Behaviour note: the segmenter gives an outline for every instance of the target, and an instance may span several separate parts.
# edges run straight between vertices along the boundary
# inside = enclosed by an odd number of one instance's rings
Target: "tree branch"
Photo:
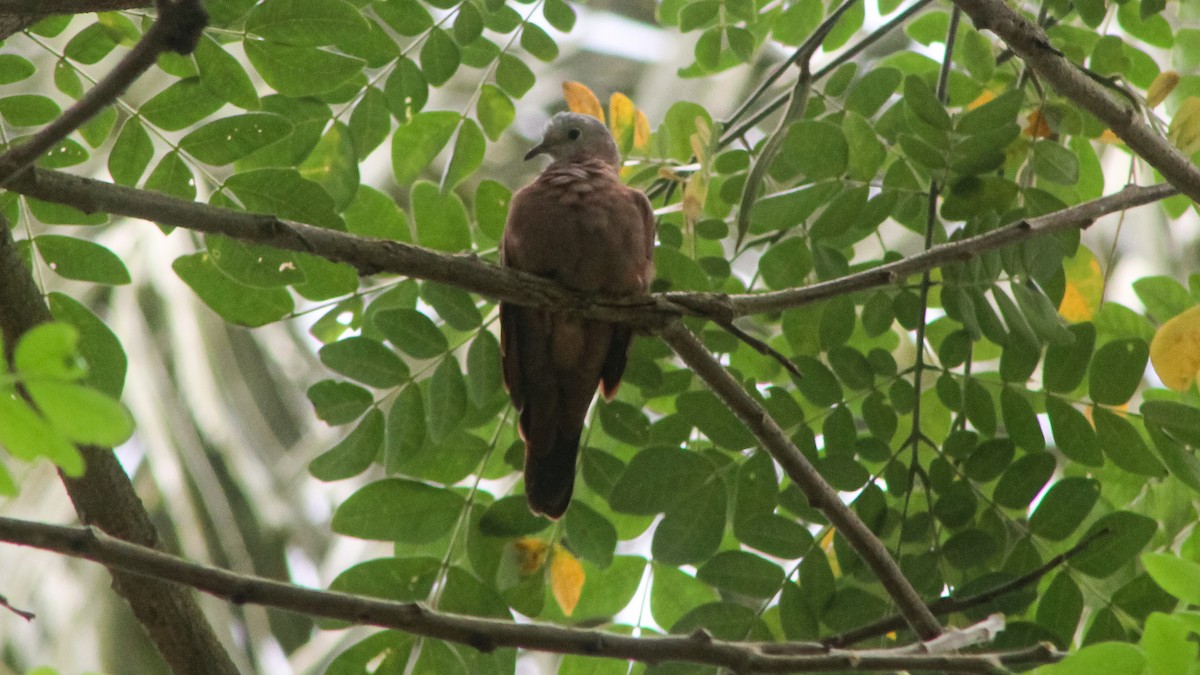
[[[153,64],[161,53],[171,50],[186,55],[193,50],[207,22],[207,14],[197,0],[158,0],[158,19],[138,42],[107,75],[73,105],[51,123],[32,136],[22,140],[0,156],[0,187],[4,187],[14,175],[27,167],[111,103]]]
[[[769,415],[711,355],[691,331],[680,322],[675,322],[660,334],[683,361],[704,380],[709,387],[746,426],[803,492],[812,506],[820,510],[866,562],[896,603],[907,623],[922,640],[929,640],[941,634],[942,628],[878,538],[842,500]]]
[[[154,4],[152,0],[0,0],[0,15],[23,15],[76,14],[148,7]]]
[[[696,316],[720,322],[743,316],[775,312],[818,302],[840,295],[893,284],[909,276],[1054,232],[1084,227],[1103,215],[1157,201],[1178,193],[1168,183],[1149,187],[1130,186],[1117,193],[966,239],[935,246],[920,254],[843,277],[798,288],[757,294],[670,292],[630,298],[606,298],[576,293],[543,278],[480,261],[474,254],[447,254],[400,242],[364,237],[258,214],[217,207],[56,171],[34,168],[15,177],[8,189],[21,194],[91,212],[112,213],[292,251],[309,253],[354,266],[361,274],[390,273],[445,283],[499,300],[658,330],[681,316]]]
[[[176,675],[188,674],[236,675],[238,671],[210,627],[193,594],[177,586],[134,576],[110,567],[114,589],[127,600],[133,612]],[[129,478],[110,449],[80,445],[80,451],[85,461],[85,473],[79,478],[61,477],[82,522],[94,524],[117,537],[149,547],[158,546],[158,536]],[[7,358],[22,335],[36,325],[53,319],[12,238],[7,223],[0,216],[0,321]]]
[[[1011,8],[1004,0],[954,0],[955,4],[969,15],[978,30],[991,30],[1034,70],[1040,78],[1050,83],[1058,92],[1101,120],[1134,152],[1160,172],[1169,182],[1194,201],[1200,202],[1200,170],[1168,141],[1143,121],[1139,112],[1118,101],[1107,89],[1086,75],[1084,71],[1051,46],[1043,29]]]
[[[236,603],[253,603],[318,617],[384,627],[461,644],[483,651],[510,647],[648,662],[677,661],[721,666],[740,673],[765,672],[926,670],[989,673],[1001,666],[1054,662],[1063,655],[1046,647],[969,655],[904,653],[900,650],[828,650],[816,643],[741,643],[717,640],[701,630],[687,636],[633,637],[586,629],[465,616],[431,610],[418,603],[407,603],[308,588],[192,563],[165,553],[113,538],[96,529],[59,526],[0,517],[0,540],[90,560],[136,575],[185,585]],[[787,654],[769,652],[787,646]]]

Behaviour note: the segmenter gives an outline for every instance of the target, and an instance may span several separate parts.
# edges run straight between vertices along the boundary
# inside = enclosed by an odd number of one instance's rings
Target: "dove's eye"
[[[570,129],[567,135],[570,140],[577,140],[580,136],[581,133],[579,129]]]

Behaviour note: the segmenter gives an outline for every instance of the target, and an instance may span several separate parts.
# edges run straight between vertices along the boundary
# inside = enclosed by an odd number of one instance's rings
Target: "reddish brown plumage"
[[[554,279],[566,287],[607,296],[647,292],[653,272],[654,220],[649,202],[642,193],[622,184],[617,173],[616,150],[604,126],[591,118],[558,115],[547,129],[546,140],[530,154],[545,152],[556,158],[534,182],[514,194],[501,246],[501,260],[504,265]],[[586,414],[598,385],[609,399],[615,394],[625,367],[632,331],[626,326],[570,317],[502,302],[500,309],[504,380],[520,418],[519,426],[526,445],[525,474],[526,492],[531,510],[557,519],[565,512],[571,498],[579,440]],[[565,134],[577,127],[583,128],[572,137]]]

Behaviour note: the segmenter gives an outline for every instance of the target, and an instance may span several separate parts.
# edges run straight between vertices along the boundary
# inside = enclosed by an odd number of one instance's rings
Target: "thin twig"
[[[724,368],[682,322],[676,322],[662,332],[661,336],[675,352],[709,387],[746,426],[805,495],[812,506],[820,510],[861,557],[896,603],[911,628],[922,640],[930,640],[943,632],[941,626],[905,577],[880,540],[847,505],[767,413]]]
[[[796,363],[765,342],[749,334],[728,320],[719,319],[714,321],[726,331],[759,353],[775,360],[790,373],[799,378],[803,376]]]
[[[6,596],[0,595],[0,608],[7,609],[13,613],[28,621],[32,621],[36,618],[36,614],[30,611],[20,609],[12,605]]]
[[[1045,575],[1085,550],[1097,540],[1112,533],[1111,529],[1106,527],[1087,536],[1070,549],[1054,557],[1045,563],[1023,575],[975,594],[963,597],[943,597],[926,604],[935,616],[942,617],[983,606],[1005,595],[1037,584]],[[901,629],[906,625],[903,616],[896,614],[843,633],[823,639],[822,643],[830,647],[842,648]]]
[[[824,21],[795,53],[790,60],[800,66],[800,73],[793,87],[786,112],[765,142],[748,174],[743,188],[737,220],[737,236],[733,250],[738,250],[750,226],[750,215],[768,171],[782,147],[792,123],[804,116],[812,80],[810,65],[811,58],[837,22],[856,0],[847,0],[832,13]]]
[[[160,0],[158,19],[137,43],[107,75],[74,104],[48,125],[30,137],[13,146],[0,157],[0,187],[5,187],[14,176],[27,167],[110,104],[153,64],[161,53],[172,51],[186,55],[192,52],[207,22],[207,14],[197,0]]]

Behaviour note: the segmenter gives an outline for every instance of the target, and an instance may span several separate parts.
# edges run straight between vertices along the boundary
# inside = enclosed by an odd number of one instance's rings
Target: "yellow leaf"
[[[609,103],[609,110],[610,128],[619,148],[624,152],[633,145],[635,132],[635,107],[632,101],[625,95],[618,92],[611,95]]]
[[[1166,322],[1159,328],[1150,344],[1150,360],[1155,371],[1166,386],[1173,390],[1181,392],[1188,390],[1200,372],[1200,306],[1190,308]]]
[[[603,109],[596,95],[584,84],[572,81],[563,81],[562,86],[563,94],[570,111],[590,115],[604,121],[605,117]]]
[[[1059,314],[1069,322],[1090,321],[1099,310],[1102,299],[1104,280],[1099,264],[1089,249],[1084,246],[1079,246],[1074,256],[1064,260],[1064,273],[1066,278],[1065,291],[1059,307]]]
[[[1200,149],[1200,98],[1189,96],[1180,106],[1169,124],[1168,137],[1177,148],[1186,155],[1190,155]]]
[[[1153,81],[1147,91],[1146,101],[1149,108],[1153,108],[1160,104],[1176,87],[1180,80],[1180,76],[1178,72],[1172,71],[1162,71]]]
[[[1027,118],[1029,125],[1021,132],[1028,136],[1035,138],[1047,138],[1053,135],[1052,130],[1046,118],[1039,108],[1030,113]]]
[[[688,222],[692,224],[699,220],[707,197],[708,181],[707,175],[701,171],[697,171],[686,181],[682,205],[683,213]]]
[[[573,612],[579,600],[585,579],[585,573],[581,565],[576,558],[560,545],[556,545],[550,568],[550,582],[553,595],[565,615],[570,616]]]
[[[1125,142],[1110,129],[1105,129],[1097,140],[1104,143],[1115,144],[1122,144]]]
[[[514,549],[517,555],[519,569],[522,575],[528,575],[542,568],[545,563],[549,550],[549,545],[544,541],[531,537],[523,537],[514,541]]]
[[[831,569],[832,575],[836,578],[841,576],[840,564],[834,551],[834,546],[833,542],[835,534],[835,530],[829,527],[820,541],[820,546],[826,556]]]
[[[635,149],[642,150],[648,146],[651,133],[650,126],[647,117],[641,110],[637,110],[634,128],[634,135],[633,146]]]
[[[966,107],[967,110],[973,110],[995,99],[996,95],[993,91],[985,89],[978,97],[969,103]]]

